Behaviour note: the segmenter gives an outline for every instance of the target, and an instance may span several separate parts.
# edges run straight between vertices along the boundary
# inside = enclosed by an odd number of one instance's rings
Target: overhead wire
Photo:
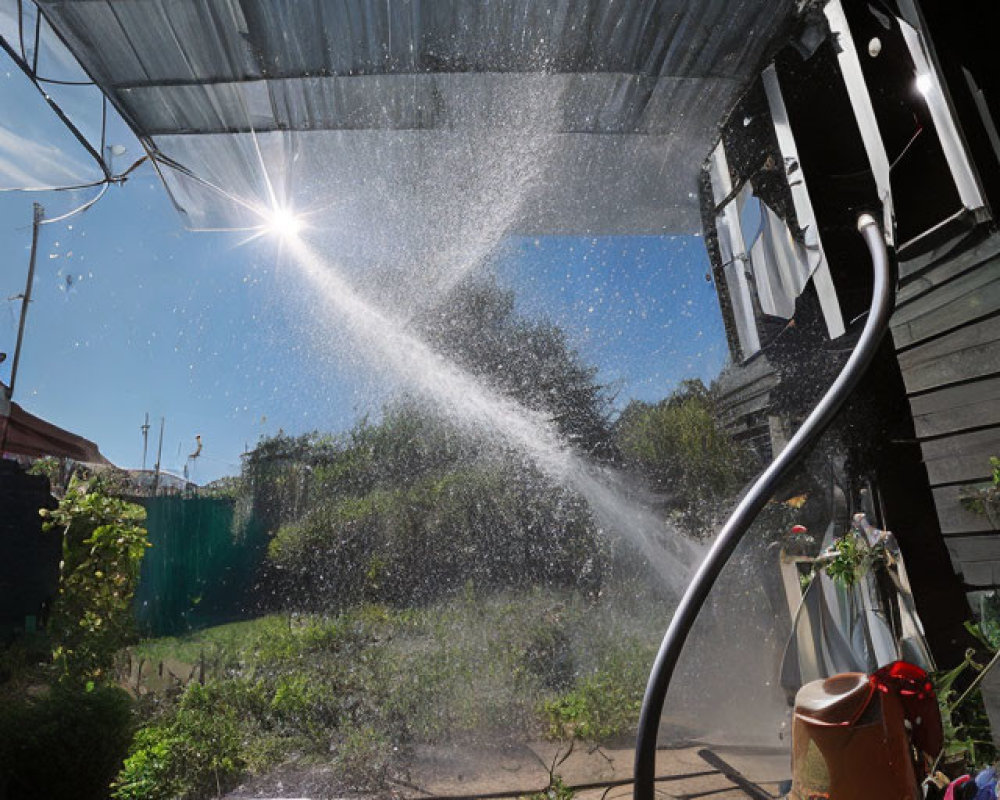
[[[99,201],[104,195],[111,184],[106,181],[101,187],[97,194],[78,207],[68,212],[53,218],[40,220],[40,224],[44,225],[59,222],[74,216],[87,210]]]

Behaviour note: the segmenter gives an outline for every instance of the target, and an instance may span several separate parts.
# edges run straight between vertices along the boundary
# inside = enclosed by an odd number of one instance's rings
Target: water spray
[[[631,507],[613,486],[612,476],[604,474],[569,447],[550,418],[495,391],[436,351],[381,310],[364,299],[327,258],[323,258],[301,237],[293,235],[281,239],[286,251],[319,298],[334,306],[340,319],[403,380],[448,408],[455,420],[466,427],[492,431],[531,460],[547,478],[582,495],[601,523],[630,537],[661,576],[672,586],[684,585],[702,550],[675,530],[665,529],[663,520],[651,512]]]
[[[883,236],[875,219],[868,213],[858,218],[858,228],[870,252],[873,264],[874,282],[871,308],[859,340],[844,368],[788,444],[760,476],[729,517],[687,588],[674,614],[658,653],[649,678],[641,710],[636,742],[634,800],[652,800],[655,796],[655,761],[659,726],[668,689],[684,645],[715,582],[737,546],[780,483],[834,419],[842,406],[865,374],[886,332],[895,301],[889,260]]]

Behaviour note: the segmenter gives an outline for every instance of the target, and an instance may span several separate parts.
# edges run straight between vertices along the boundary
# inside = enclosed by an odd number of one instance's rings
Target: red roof
[[[13,454],[38,458],[48,456],[71,459],[75,461],[106,464],[110,463],[100,452],[97,445],[89,440],[65,430],[25,411],[16,403],[11,402],[9,417],[0,414],[0,440],[3,452]],[[4,438],[4,427],[7,433]]]

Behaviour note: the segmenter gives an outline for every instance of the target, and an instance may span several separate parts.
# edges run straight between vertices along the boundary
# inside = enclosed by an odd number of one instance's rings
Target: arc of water
[[[383,360],[402,381],[441,403],[458,423],[468,428],[491,431],[528,456],[546,477],[581,494],[604,525],[630,538],[671,585],[681,587],[700,552],[677,531],[668,531],[661,519],[624,501],[608,483],[562,439],[552,422],[537,412],[485,387],[480,381],[437,352],[369,302],[362,298],[336,268],[298,237],[286,243],[288,254],[317,297],[324,311],[346,323],[352,335]]]

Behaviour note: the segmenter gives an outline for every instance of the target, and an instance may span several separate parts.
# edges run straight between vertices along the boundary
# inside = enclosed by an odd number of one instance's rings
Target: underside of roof
[[[590,234],[692,232],[700,229],[696,192],[697,172],[712,145],[718,125],[793,12],[794,0],[476,0],[37,0],[47,20],[153,154],[175,202],[192,228],[238,228],[259,226],[261,210],[280,205],[319,208],[337,196],[373,213],[392,206],[398,214],[444,191],[481,195],[502,183],[516,185],[516,198],[502,193],[495,201],[515,205],[508,228],[525,232]]]
[[[71,459],[83,463],[106,464],[110,463],[100,452],[96,444],[85,438],[72,433],[25,411],[16,403],[10,403],[7,414],[0,414],[0,432],[3,432],[3,453],[38,458],[50,457]]]

